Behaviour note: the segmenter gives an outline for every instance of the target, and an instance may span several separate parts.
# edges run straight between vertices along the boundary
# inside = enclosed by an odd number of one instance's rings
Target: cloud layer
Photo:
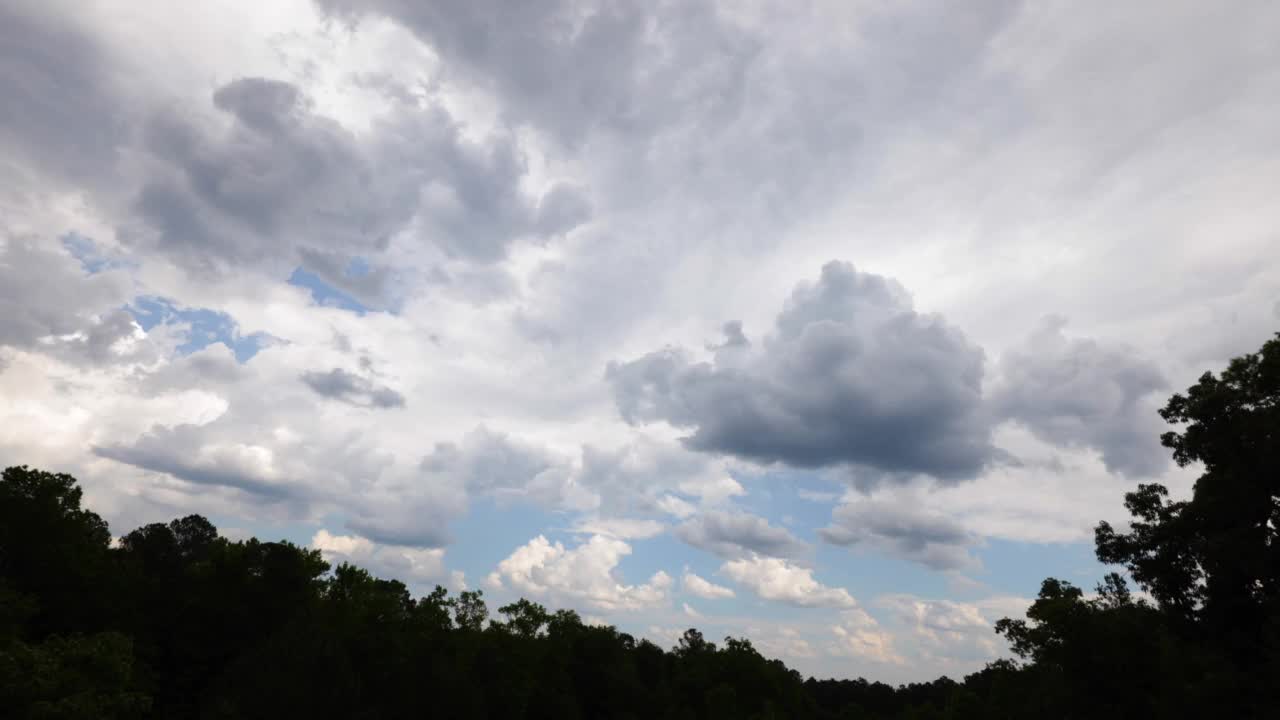
[[[1066,6],[996,0],[965,4],[535,2],[332,0],[199,4],[0,3],[0,453],[0,458],[75,473],[115,531],[198,511],[246,534],[286,538],[420,585],[482,578],[494,604],[525,594],[655,638],[676,636],[692,619],[710,631],[750,636],[805,671],[906,681],[975,669],[1001,649],[981,627],[1051,572],[1091,582],[1090,528],[1100,519],[1123,521],[1122,494],[1141,478],[1187,493],[1194,473],[1172,466],[1158,443],[1160,400],[1271,336],[1280,300],[1277,225],[1280,10],[1259,5],[1227,14],[1197,3],[1129,3],[1083,15]]]

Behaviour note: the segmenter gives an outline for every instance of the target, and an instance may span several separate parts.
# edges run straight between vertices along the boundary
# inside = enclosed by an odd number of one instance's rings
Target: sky
[[[1270,2],[777,2],[406,0],[0,1],[0,462],[73,473],[117,536],[143,524],[200,512],[232,538],[286,539],[405,582],[415,591],[482,589],[491,609],[523,596],[670,646],[685,628],[744,638],[807,675],[905,682],[970,672],[1007,651],[990,624],[1023,611],[1047,575],[1091,589],[1107,569],[1093,559],[1092,527],[1124,522],[1123,493],[1150,481],[1186,496],[1197,469],[1176,467],[1160,444],[1162,401],[1280,330],[1280,5]]]

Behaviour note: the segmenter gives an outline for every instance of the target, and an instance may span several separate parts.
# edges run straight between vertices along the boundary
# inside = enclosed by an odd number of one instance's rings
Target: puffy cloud
[[[946,600],[926,600],[907,595],[891,595],[880,599],[880,603],[892,609],[901,616],[912,621],[919,630],[932,636],[967,634],[976,630],[983,631],[991,631],[991,624],[974,605]]]
[[[768,657],[775,657],[785,659],[790,665],[797,659],[815,658],[818,654],[813,644],[807,639],[795,628],[782,626],[770,628],[748,627],[746,631],[755,646]]]
[[[333,564],[345,562],[359,566],[384,579],[397,579],[409,585],[420,585],[444,580],[446,575],[443,563],[445,551],[441,549],[427,549],[378,544],[357,535],[335,535],[322,528],[312,538],[311,545],[321,551],[326,560]],[[462,576],[455,572],[449,578],[451,585],[458,586],[462,581]]]
[[[846,656],[870,660],[874,662],[900,665],[905,663],[905,659],[895,650],[893,636],[882,629],[877,621],[859,607],[842,612],[838,624],[829,627],[834,639],[827,649],[833,655]]]
[[[322,396],[359,406],[378,408],[403,408],[406,400],[402,394],[388,387],[377,384],[370,380],[340,368],[335,368],[327,372],[310,371],[303,374],[300,379],[316,393]]]
[[[711,511],[698,516],[677,527],[674,532],[676,536],[688,544],[724,557],[731,558],[754,554],[776,557],[796,557],[807,552],[809,547],[785,529],[770,525],[766,519],[743,512]]]
[[[924,642],[921,654],[948,662],[995,659],[1003,647],[993,629],[993,620],[975,604],[944,600],[928,600],[908,595],[888,595],[877,600],[880,604],[890,609],[910,630],[915,637]],[[1007,599],[1000,598],[987,606],[995,608],[1011,605]]]
[[[999,415],[1021,422],[1043,440],[1065,447],[1085,447],[1098,451],[1109,471],[1136,477],[1156,476],[1168,466],[1167,452],[1158,442],[1163,426],[1150,397],[1169,385],[1158,368],[1132,348],[1104,345],[1092,340],[1065,336],[1065,319],[1051,316],[1018,348],[1006,352],[1000,362],[1001,380],[991,399]]]
[[[608,374],[621,415],[631,424],[659,420],[694,431],[684,440],[690,448],[764,462],[780,462],[803,468],[846,464],[891,474],[927,474],[946,480],[971,478],[992,461],[991,428],[982,403],[983,353],[939,317],[916,314],[906,293],[897,283],[877,275],[859,272],[845,262],[825,264],[818,283],[798,286],[775,322],[775,332],[745,367],[722,368],[716,363],[692,362],[680,351],[665,349],[628,362],[610,364]]]
[[[819,536],[828,543],[844,546],[870,545],[937,570],[954,570],[972,568],[978,564],[977,559],[969,555],[967,550],[977,539],[956,521],[941,514],[922,509],[908,499],[893,501],[853,498],[833,510],[831,524],[819,531]]]
[[[712,583],[694,573],[686,570],[680,582],[685,591],[704,599],[721,599],[734,597],[735,593],[732,589]]]
[[[813,569],[796,566],[785,559],[754,556],[730,561],[723,564],[720,571],[722,575],[747,588],[762,599],[780,602],[801,607],[824,607],[847,608],[854,607],[856,603],[851,595],[844,589],[824,586],[813,578]]]
[[[666,602],[672,579],[662,571],[655,573],[645,584],[627,585],[617,578],[617,567],[622,558],[631,553],[631,546],[621,540],[598,535],[575,547],[567,549],[560,542],[552,543],[539,534],[499,563],[493,577],[504,587],[509,586],[518,591],[606,611],[633,610],[656,607]]]

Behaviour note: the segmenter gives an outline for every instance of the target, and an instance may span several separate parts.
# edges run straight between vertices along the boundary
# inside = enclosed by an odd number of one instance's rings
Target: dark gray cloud
[[[661,350],[629,362],[609,364],[606,374],[622,417],[633,424],[659,420],[694,431],[684,441],[692,449],[802,467],[850,465],[890,474],[927,474],[947,481],[972,477],[997,456],[982,399],[983,352],[939,317],[916,314],[904,289],[889,279],[857,271],[847,263],[831,262],[824,266],[818,283],[799,285],[778,317],[773,335],[741,367],[691,361],[682,350]]]
[[[401,408],[405,406],[405,399],[402,394],[387,386],[377,384],[366,378],[339,368],[325,372],[310,371],[303,374],[300,379],[316,393],[322,396],[362,407],[385,408]]]
[[[1022,423],[1039,438],[1059,446],[1089,448],[1099,452],[1108,470],[1137,478],[1158,475],[1168,466],[1168,454],[1158,440],[1163,428],[1152,397],[1169,386],[1159,369],[1133,349],[1121,346],[1105,346],[1093,340],[1067,337],[1063,332],[1066,320],[1050,317],[1021,346],[1006,353],[1000,361],[1000,382],[992,394],[992,405],[998,416]]]
[[[342,251],[348,260],[384,249],[388,235],[412,218],[417,198],[417,181],[405,172],[374,167],[365,148],[338,124],[314,113],[302,92],[286,82],[244,77],[214,91],[211,102],[229,121],[202,120],[197,114],[159,113],[149,124],[143,137],[148,150],[161,161],[143,181],[135,208],[148,225],[125,237],[134,244],[149,242],[193,270],[216,271],[230,266],[274,260],[294,261],[289,250],[295,247]]]
[[[956,523],[938,514],[926,512],[905,503],[892,503],[868,500],[839,505],[833,512],[830,526],[819,530],[819,536],[828,543],[843,546],[869,546],[924,565],[937,570],[955,570],[976,566],[977,560],[968,553],[968,548],[976,542],[976,538]]]
[[[397,104],[392,112],[378,119],[368,140],[359,140],[328,118],[315,114],[309,101],[296,87],[279,81],[245,77],[214,91],[213,105],[235,119],[230,128],[203,127],[171,115],[156,121],[150,135],[151,147],[173,164],[179,184],[159,178],[142,193],[141,208],[161,229],[164,243],[185,245],[188,237],[206,252],[244,261],[279,252],[279,241],[299,247],[306,265],[338,285],[349,284],[366,297],[379,291],[386,269],[356,274],[348,272],[349,263],[384,250],[391,235],[413,220],[421,224],[424,235],[448,256],[479,262],[501,260],[508,245],[520,237],[559,234],[586,220],[591,207],[580,191],[565,185],[554,186],[542,198],[532,197],[519,186],[529,170],[512,137],[500,134],[482,142],[465,139],[451,116],[441,107]]]
[[[0,145],[7,161],[19,160],[58,182],[84,182],[90,177],[103,178],[111,176],[119,143],[126,137],[129,128],[125,110],[130,106],[116,97],[113,79],[108,73],[109,59],[97,39],[48,9],[42,3],[0,2],[0,98]],[[6,164],[5,172],[10,181],[18,181],[19,166]]]
[[[737,558],[753,554],[785,558],[795,558],[809,552],[809,546],[784,529],[770,525],[765,518],[741,512],[712,511],[704,513],[684,523],[674,530],[675,535],[688,544],[726,558]]]

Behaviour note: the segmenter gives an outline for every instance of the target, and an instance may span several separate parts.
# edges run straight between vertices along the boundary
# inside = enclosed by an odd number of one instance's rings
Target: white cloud
[[[918,649],[922,656],[933,661],[970,666],[993,659],[1001,654],[1005,647],[1004,643],[995,633],[993,628],[994,620],[1005,614],[1004,609],[1020,606],[1025,610],[1024,599],[999,597],[979,603],[968,603],[942,599],[923,599],[915,596],[898,594],[885,596],[878,599],[879,604],[891,610],[920,644]]]
[[[881,629],[878,623],[864,611],[858,607],[842,612],[838,623],[829,628],[835,639],[827,648],[831,654],[860,658],[876,662],[900,665],[905,664],[905,659],[895,651],[893,635]]]
[[[359,566],[384,579],[397,579],[411,586],[420,586],[428,583],[445,580],[446,576],[443,563],[445,553],[444,549],[427,549],[382,545],[356,535],[335,535],[323,528],[315,533],[311,541],[312,547],[319,549],[326,560],[335,565],[344,562]],[[464,575],[457,570],[447,575],[451,587],[466,589]]]
[[[517,591],[607,611],[632,610],[655,607],[665,603],[673,580],[665,573],[659,570],[645,584],[629,585],[618,579],[617,567],[622,558],[632,552],[627,542],[597,534],[575,548],[567,549],[560,542],[552,543],[539,534],[499,563],[495,575],[503,587],[509,587]]]
[[[677,485],[682,492],[698,497],[704,502],[712,505],[722,503],[730,498],[745,495],[746,491],[740,483],[728,475],[712,470],[706,474],[683,480]]]
[[[856,605],[852,596],[844,589],[824,586],[813,578],[813,569],[797,566],[781,558],[753,556],[730,561],[723,564],[720,573],[747,588],[761,598],[802,607],[825,607],[848,608]]]
[[[684,629],[675,627],[655,625],[651,625],[646,628],[645,637],[661,647],[666,649],[670,649],[676,646],[684,632]]]
[[[1124,521],[1127,516],[1120,502],[1127,487],[1107,471],[1100,454],[1095,451],[1059,449],[1040,440],[1024,428],[1006,424],[996,434],[997,445],[1018,457],[1021,463],[994,468],[972,483],[910,495],[921,511],[945,516],[975,535],[1021,542],[1047,543],[1058,542],[1092,542],[1092,529],[1102,520]],[[1193,468],[1183,469],[1174,467],[1158,480],[1178,496],[1186,496],[1198,472]]]
[[[696,512],[696,508],[690,503],[676,496],[668,494],[663,496],[658,499],[656,505],[659,510],[680,519],[684,519],[692,515]]]
[[[461,592],[469,589],[466,579],[465,572],[460,570],[454,570],[450,572],[448,586],[451,589],[456,592]]]
[[[812,642],[801,634],[800,630],[790,627],[782,626],[766,628],[752,626],[745,629],[746,633],[757,649],[769,657],[782,659],[790,664],[798,660],[816,658],[818,653]]]
[[[706,599],[720,599],[734,597],[735,593],[732,589],[712,583],[686,569],[681,581],[684,590],[698,597]]]
[[[578,533],[607,536],[624,540],[643,539],[651,538],[663,532],[667,527],[656,520],[642,519],[612,518],[601,519],[597,518],[586,518],[575,525],[573,529]]]

